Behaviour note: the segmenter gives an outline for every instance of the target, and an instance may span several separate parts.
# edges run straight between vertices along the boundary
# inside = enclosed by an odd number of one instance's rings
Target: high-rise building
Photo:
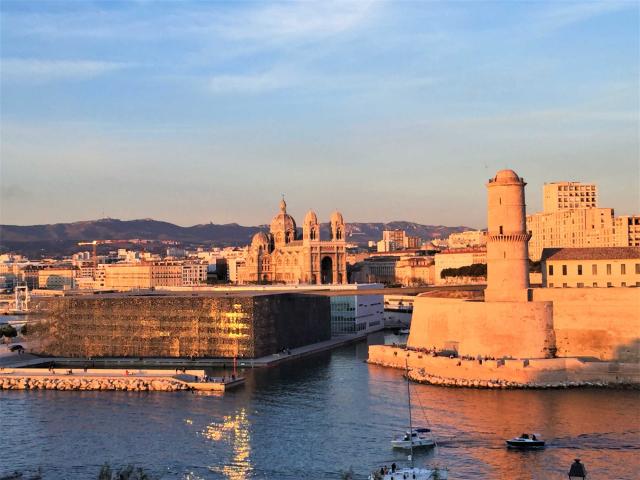
[[[405,230],[396,230],[383,230],[383,237],[381,241],[377,242],[377,252],[387,252],[406,249],[415,249],[419,248],[421,242],[421,238],[407,235]]]
[[[546,213],[552,213],[561,210],[584,208],[593,208],[597,207],[597,189],[595,184],[591,183],[586,184],[578,182],[553,182],[551,183],[545,183],[543,189],[543,211]]]
[[[543,188],[544,202],[543,212],[537,213],[527,216],[527,229],[531,236],[529,247],[530,258],[537,261],[541,258],[542,250],[546,248],[624,247],[629,246],[640,246],[640,216],[615,217],[613,208],[597,208],[596,185],[576,182],[557,182],[545,184]]]

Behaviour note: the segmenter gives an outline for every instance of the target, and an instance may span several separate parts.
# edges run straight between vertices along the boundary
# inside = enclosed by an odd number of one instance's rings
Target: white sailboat
[[[408,366],[407,364],[406,369],[409,419],[409,430],[391,440],[392,447],[395,448],[404,449],[413,451],[414,448],[434,448],[436,443],[429,428],[413,428],[412,423],[411,393],[410,388],[410,381],[408,375]]]
[[[410,385],[408,375],[408,365],[407,368],[407,382],[409,417],[409,429],[404,435],[391,441],[394,448],[405,448],[409,450],[408,460],[411,466],[403,467],[399,467],[394,463],[389,467],[383,466],[369,475],[368,480],[448,480],[448,470],[445,468],[433,467],[415,467],[413,464],[413,449],[419,447],[431,447],[435,446],[435,441],[431,435],[430,429],[424,428],[413,428],[412,422],[411,407]]]

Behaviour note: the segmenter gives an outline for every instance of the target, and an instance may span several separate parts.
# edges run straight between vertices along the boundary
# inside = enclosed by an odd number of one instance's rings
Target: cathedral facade
[[[305,215],[301,237],[298,233],[295,220],[286,211],[286,203],[283,198],[280,203],[280,211],[272,220],[269,233],[261,232],[254,235],[245,260],[245,265],[238,270],[238,283],[274,283],[297,284],[347,284],[345,226],[342,215],[336,211],[330,217],[331,238],[326,240],[320,239],[320,225],[314,212],[310,211]]]

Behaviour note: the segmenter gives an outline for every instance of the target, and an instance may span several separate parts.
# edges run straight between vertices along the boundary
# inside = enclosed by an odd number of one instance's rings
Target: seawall
[[[508,359],[504,360],[464,360],[460,358],[436,357],[428,353],[391,346],[373,345],[369,347],[369,363],[394,368],[405,369],[405,364],[409,369],[409,378],[417,382],[447,386],[486,388],[560,388],[584,386],[640,388],[640,365],[636,363],[602,362],[586,362],[576,358],[533,359],[525,360]]]

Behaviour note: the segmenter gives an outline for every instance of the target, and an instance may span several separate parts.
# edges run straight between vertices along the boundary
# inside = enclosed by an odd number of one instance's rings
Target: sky
[[[600,206],[615,208],[616,214],[640,213],[639,2],[631,1],[568,2],[358,1],[350,2],[76,1],[0,0],[0,223],[20,225],[77,221],[108,217],[124,219],[151,218],[186,225],[209,223],[268,224],[284,193],[291,212],[300,222],[308,209],[314,209],[322,222],[337,208],[347,221],[376,222],[398,220],[482,228],[486,225],[486,180],[500,169],[511,168],[526,179],[528,212],[541,211],[543,183],[557,181],[597,182]]]

